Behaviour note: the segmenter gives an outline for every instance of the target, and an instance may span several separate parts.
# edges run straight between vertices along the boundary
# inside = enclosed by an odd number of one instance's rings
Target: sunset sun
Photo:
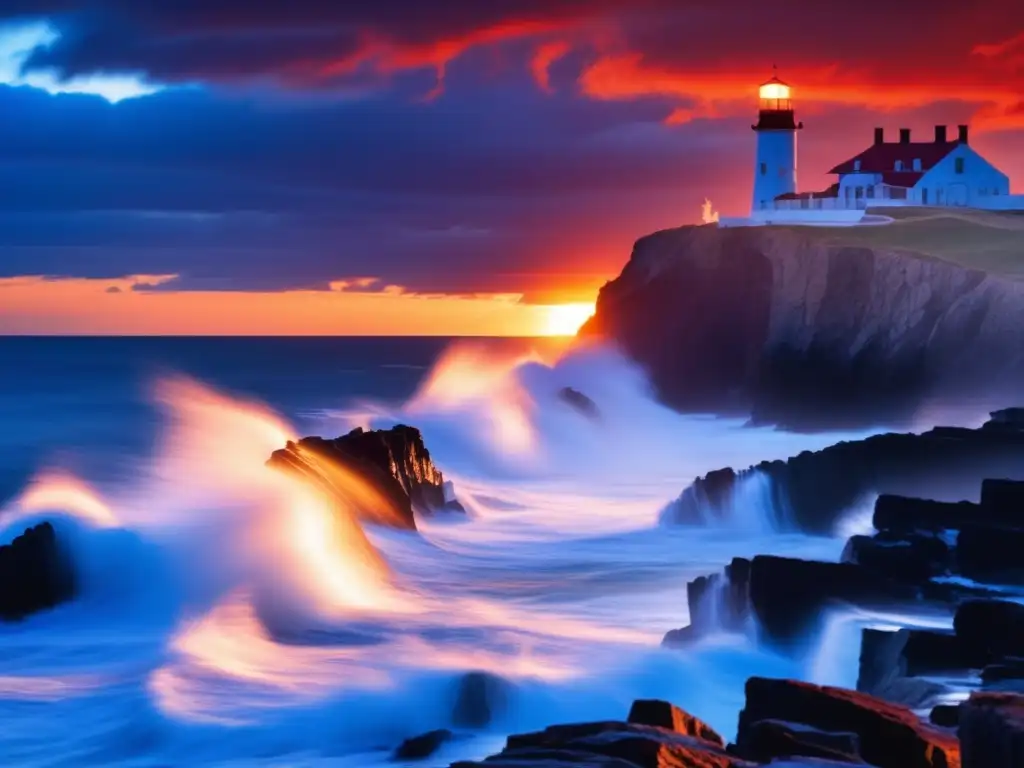
[[[542,335],[549,336],[574,336],[582,326],[595,312],[595,305],[591,303],[569,303],[571,304],[552,305],[545,308],[545,314]]]

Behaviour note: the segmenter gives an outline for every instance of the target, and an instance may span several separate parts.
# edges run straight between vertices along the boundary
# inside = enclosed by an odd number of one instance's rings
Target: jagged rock
[[[1024,529],[1013,529],[971,526],[963,528],[957,536],[956,545],[956,561],[959,572],[966,577],[979,581],[1004,584],[1024,584]]]
[[[1006,527],[1015,527],[1024,528],[1024,482],[1017,481],[1012,479],[994,479],[990,478],[983,481],[981,491],[981,504],[986,513],[988,524],[1000,524]]]
[[[653,726],[666,729],[679,734],[692,736],[724,747],[724,741],[719,734],[702,721],[668,702],[657,700],[635,700],[626,721],[631,724]]]
[[[959,764],[959,746],[955,736],[922,721],[907,708],[894,705],[862,693],[787,680],[779,680],[753,677],[746,683],[746,706],[740,714],[736,750],[742,750],[750,737],[752,725],[760,721],[774,719],[801,723],[823,731],[857,733],[860,740],[860,755],[866,762],[879,768],[957,768]]]
[[[671,508],[679,514],[662,517],[666,522],[685,521],[687,509],[698,509],[708,493],[709,478],[733,478],[755,470],[766,475],[775,507],[787,509],[787,518],[800,529],[814,533],[831,534],[839,518],[874,494],[915,496],[924,494],[939,501],[957,502],[977,497],[982,481],[995,475],[1024,480],[1024,430],[948,428],[941,427],[919,434],[880,434],[862,440],[841,442],[817,452],[807,451],[783,461],[763,462],[741,473],[731,469],[718,470],[694,482]],[[992,511],[982,512],[984,521],[1004,519],[1012,514],[991,500],[981,506]],[[962,523],[960,511],[970,515],[969,522],[977,524],[973,509],[963,506],[944,511]],[[903,524],[892,518],[881,527],[897,529]]]
[[[588,418],[595,421],[600,419],[600,412],[595,402],[590,398],[581,392],[571,387],[563,387],[558,393],[558,398]]]
[[[453,733],[446,729],[438,729],[406,740],[394,751],[393,760],[421,760],[431,756],[444,744],[453,738]]]
[[[1016,407],[998,410],[991,413],[990,425],[1006,428],[1024,430],[1024,408]]]
[[[494,719],[501,717],[507,708],[511,692],[509,684],[501,678],[486,672],[469,672],[463,676],[459,682],[453,713],[453,724],[457,727],[476,729],[484,728],[491,724]]]
[[[0,546],[0,619],[8,621],[21,619],[29,615],[55,606],[72,599],[75,593],[75,581],[70,562],[60,548],[52,523],[44,522],[27,529],[9,544]]]
[[[873,518],[874,527],[880,531],[889,531],[899,533],[911,533],[919,531],[940,531],[953,529],[958,530],[966,524],[980,523],[983,512],[981,505],[966,501],[954,502],[944,502],[882,493],[876,501]]]
[[[897,580],[919,584],[948,571],[952,562],[952,552],[948,544],[939,537],[916,534],[906,534],[902,536],[879,535],[873,536],[855,535],[848,540],[840,561],[854,563]]]
[[[722,573],[699,577],[687,584],[687,599],[693,637],[699,637],[716,631],[739,632],[746,627],[751,615],[749,588],[751,561],[743,558],[734,558]],[[675,641],[683,640],[683,635],[676,635]]]
[[[751,561],[749,594],[751,607],[767,639],[783,644],[799,641],[820,617],[823,609],[832,604],[847,604],[867,608],[884,608],[915,601],[917,593],[911,585],[902,584],[854,564],[811,561],[771,556],[758,556]]]
[[[856,733],[823,731],[803,724],[770,719],[755,721],[746,728],[742,745],[738,744],[733,749],[743,758],[764,764],[776,758],[797,757],[811,757],[824,758],[845,763],[865,764],[860,757],[860,741]]]
[[[708,524],[709,519],[720,519],[726,516],[739,479],[737,474],[731,467],[710,472],[705,477],[696,479],[693,484],[684,490],[679,497],[663,511],[660,518],[661,522],[669,524],[694,525]]]
[[[304,438],[297,443],[289,442],[285,448],[274,452],[267,465],[295,473],[309,481],[332,498],[338,498],[351,507],[364,519],[379,524],[415,530],[414,509],[426,513],[437,511],[464,511],[457,501],[450,501],[446,498],[444,478],[433,462],[419,431],[413,427],[399,425],[387,430],[365,431],[361,427],[333,440],[316,437]],[[339,475],[337,467],[358,474],[383,500],[383,505],[366,499],[365,494],[355,491],[343,475]]]
[[[959,734],[961,742],[963,768],[1020,768],[1024,763],[1024,696],[1009,694],[973,693],[968,701],[961,705],[959,716]]]
[[[1024,324],[1024,284],[907,250],[859,245],[852,227],[846,244],[811,228],[767,227],[720,228],[696,226],[662,231],[638,240],[621,275],[601,288],[595,313],[580,333],[610,339],[647,370],[662,400],[684,412],[752,412],[761,421],[811,428],[909,422],[922,398],[1016,391],[1024,379],[1024,355],[1013,331]]]
[[[455,763],[452,768],[559,768],[567,766],[574,768],[683,768],[755,768],[752,763],[727,753],[720,745],[663,728],[613,721],[551,726],[540,732],[509,736],[504,751],[481,762]]]
[[[862,631],[862,637],[857,685],[857,690],[892,703],[918,709],[930,705],[946,691],[940,684],[913,676],[930,672],[963,669],[964,665],[956,637],[950,632],[947,640],[945,635],[928,631],[903,629],[895,632],[868,628]]]
[[[956,729],[959,724],[959,705],[942,704],[933,707],[929,715],[929,721],[933,724],[942,727]]]
[[[1009,601],[993,600],[970,600],[959,606],[954,618],[955,631],[963,646],[965,654],[979,666],[1010,656],[1024,656],[1024,605]]]
[[[981,679],[985,688],[997,687],[1001,684],[1007,682],[1017,683],[1024,680],[1024,658],[1016,657],[1005,657],[999,663],[986,666],[981,673]]]

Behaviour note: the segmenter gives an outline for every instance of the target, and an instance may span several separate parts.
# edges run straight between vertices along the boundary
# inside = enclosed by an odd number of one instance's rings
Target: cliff
[[[645,367],[664,402],[681,411],[753,414],[756,420],[815,427],[906,421],[924,397],[957,398],[966,394],[997,406],[1003,394],[1024,384],[1024,345],[1019,330],[1024,322],[1024,283],[1013,278],[1013,270],[991,271],[993,264],[1024,263],[1024,227],[999,228],[999,252],[994,256],[984,233],[997,229],[950,216],[839,230],[809,227],[724,228],[693,226],[655,233],[638,241],[622,274],[601,289],[595,315],[581,333],[609,338]]]

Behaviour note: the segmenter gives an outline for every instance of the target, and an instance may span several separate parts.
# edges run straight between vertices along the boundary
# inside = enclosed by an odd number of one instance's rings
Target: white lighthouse
[[[797,187],[797,131],[803,128],[803,123],[796,123],[789,85],[775,77],[761,85],[759,90],[760,106],[758,123],[752,126],[757,135],[755,174],[753,189],[752,212],[771,208],[775,199],[780,195],[796,193]]]

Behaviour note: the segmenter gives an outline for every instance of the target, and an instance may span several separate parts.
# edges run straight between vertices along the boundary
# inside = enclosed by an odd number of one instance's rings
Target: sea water
[[[0,339],[0,527],[7,542],[35,520],[52,519],[69,547],[80,579],[80,597],[68,604],[0,628],[0,756],[17,765],[384,765],[401,739],[450,724],[459,682],[467,672],[485,672],[504,681],[504,704],[489,727],[446,745],[429,765],[493,753],[508,734],[559,722],[623,717],[635,697],[666,698],[733,736],[745,679],[753,673],[849,684],[850,621],[828,621],[804,653],[782,658],[758,646],[754,635],[712,637],[685,652],[660,647],[664,632],[687,624],[686,582],[739,556],[772,553],[836,560],[858,514],[833,537],[809,537],[788,529],[762,478],[735,499],[728,517],[697,528],[659,526],[659,512],[697,476],[724,466],[743,467],[860,435],[800,434],[747,426],[740,420],[674,414],[656,403],[641,372],[610,348],[523,340],[359,339],[43,339]],[[303,487],[263,466],[271,451],[304,434],[336,436],[355,426],[386,427],[401,422],[419,427],[433,456],[468,512],[419,520],[419,534],[363,525],[343,511],[327,509]],[[585,393],[597,405],[597,418],[577,411],[557,396],[566,385]]]

